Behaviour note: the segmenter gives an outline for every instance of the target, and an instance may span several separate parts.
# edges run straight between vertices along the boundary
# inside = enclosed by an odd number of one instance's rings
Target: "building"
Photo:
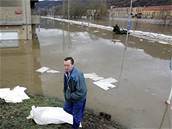
[[[19,39],[32,39],[32,34],[34,31],[34,26],[35,24],[39,24],[40,20],[39,17],[34,10],[34,6],[37,1],[38,3],[38,0],[0,0],[0,26],[1,32],[16,32],[18,36]]]
[[[111,6],[109,13],[110,12],[109,16],[110,14],[110,18],[119,18],[117,17],[123,18],[127,18],[129,13],[129,9],[131,8],[127,7],[119,7]]]
[[[160,20],[168,19],[168,20],[172,19],[172,5],[164,5],[160,6],[154,6],[140,7],[136,7],[132,8],[132,13],[131,13],[133,17],[141,18],[142,16],[142,18],[151,19],[162,19]],[[113,18],[117,17],[124,18],[128,17],[129,13],[129,7],[119,7],[111,6],[110,13],[110,17]]]
[[[132,16],[137,18],[141,18],[142,17],[143,9],[145,8],[141,7],[135,7],[133,8],[132,9]]]
[[[172,5],[164,5],[162,6],[153,6],[143,7],[142,12],[142,14],[144,18],[159,19],[172,19]]]

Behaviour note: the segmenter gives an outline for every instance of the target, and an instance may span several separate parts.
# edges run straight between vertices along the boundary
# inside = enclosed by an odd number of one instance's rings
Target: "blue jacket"
[[[71,102],[78,102],[83,100],[86,99],[87,91],[87,89],[85,79],[83,73],[76,68],[74,67],[70,73],[70,74],[68,77],[65,73],[64,76],[64,97],[66,101]]]

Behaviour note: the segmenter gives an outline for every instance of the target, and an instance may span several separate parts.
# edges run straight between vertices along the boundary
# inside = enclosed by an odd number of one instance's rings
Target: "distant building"
[[[140,18],[143,17],[141,18],[152,19],[172,19],[172,5],[165,5],[161,6],[156,6],[140,7],[136,7],[132,8],[132,13],[130,14],[134,17]],[[110,16],[111,18],[120,17],[124,18],[128,17],[129,13],[129,7],[122,7],[118,8],[120,7],[111,6],[110,12]]]
[[[34,31],[34,27],[32,27],[36,24],[39,24],[39,17],[34,10],[34,6],[37,1],[38,3],[38,0],[0,0],[0,25],[1,31],[10,32],[17,32],[19,36],[19,39],[32,39],[32,34]]]
[[[132,9],[132,16],[138,18],[142,18],[143,13],[143,9],[145,8],[141,7],[135,7],[133,8]]]
[[[109,13],[110,11],[110,17],[113,18],[119,17],[123,18],[127,18],[129,13],[129,7],[121,7],[111,6]]]
[[[144,18],[159,19],[172,19],[172,5],[165,5],[161,6],[155,6],[143,7],[142,14]]]

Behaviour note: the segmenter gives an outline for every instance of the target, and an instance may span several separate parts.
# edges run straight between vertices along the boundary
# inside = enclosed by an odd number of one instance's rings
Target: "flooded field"
[[[99,29],[89,28],[74,25],[64,24],[60,22],[45,19],[41,21],[41,27],[37,29],[37,38],[32,40],[6,41],[1,41],[0,56],[0,88],[7,87],[13,88],[17,85],[26,87],[32,94],[57,97],[63,100],[63,59],[67,56],[72,56],[76,61],[76,66],[80,68],[85,73],[94,73],[105,78],[112,77],[119,81],[114,84],[117,87],[106,91],[94,85],[92,80],[87,79],[88,92],[87,103],[87,107],[94,110],[96,112],[105,112],[111,114],[113,118],[129,128],[162,128],[167,129],[171,128],[172,118],[172,111],[170,106],[166,107],[164,102],[168,98],[171,86],[171,74],[169,66],[170,59],[172,55],[172,45],[168,44],[163,44],[129,36],[129,40],[127,44],[125,42],[125,35],[116,35],[111,32]],[[42,74],[35,71],[44,66],[49,67],[50,68],[61,72],[54,74],[50,73],[44,73]],[[3,44],[12,44],[7,46]]]

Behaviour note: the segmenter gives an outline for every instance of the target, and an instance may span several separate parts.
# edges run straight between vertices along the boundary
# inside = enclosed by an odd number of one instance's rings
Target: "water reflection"
[[[77,33],[84,32],[88,32],[89,38],[93,40],[97,40],[100,38],[112,40],[115,46],[115,44],[114,40],[120,40],[121,43],[125,46],[126,46],[125,41],[125,35],[117,35],[112,32],[111,32],[104,30],[91,28],[87,29],[87,28],[75,25],[70,25],[66,23],[63,23],[52,20],[47,20],[43,19],[42,22],[43,20],[41,27],[45,28],[47,27],[56,29],[57,28],[62,30],[63,32],[63,45],[67,45],[66,44],[70,45],[70,46],[67,47],[71,47],[71,43],[72,42],[71,37],[76,38],[77,38]],[[163,44],[156,42],[152,43],[152,42],[148,40],[142,39],[136,38],[138,37],[129,36],[129,41],[127,45],[129,45],[126,47],[135,48],[133,49],[143,50],[143,52],[148,54],[154,57],[162,59],[169,60],[172,54],[172,45],[168,44]]]
[[[18,85],[26,87],[31,93],[36,94],[42,94],[41,80],[37,73],[35,73],[35,70],[41,66],[40,61],[40,50],[39,41],[35,39],[33,41],[31,40],[19,40],[14,42],[18,42],[18,46],[13,47],[13,46],[4,47],[10,42],[8,41],[3,41],[4,46],[0,48],[0,66],[1,64],[0,71],[1,74],[0,83],[1,81],[0,86],[1,88],[6,87],[12,88]]]
[[[129,39],[127,46],[127,47],[143,50],[144,52],[145,53],[146,53],[152,56],[152,57],[168,60],[171,58],[172,54],[172,45],[168,44],[163,44],[156,42],[153,43],[147,40],[143,39],[136,38],[132,36],[130,36]],[[120,38],[122,43],[126,46],[125,41],[125,39],[124,38]],[[113,38],[114,39],[119,39],[119,37],[117,37],[114,33]]]

